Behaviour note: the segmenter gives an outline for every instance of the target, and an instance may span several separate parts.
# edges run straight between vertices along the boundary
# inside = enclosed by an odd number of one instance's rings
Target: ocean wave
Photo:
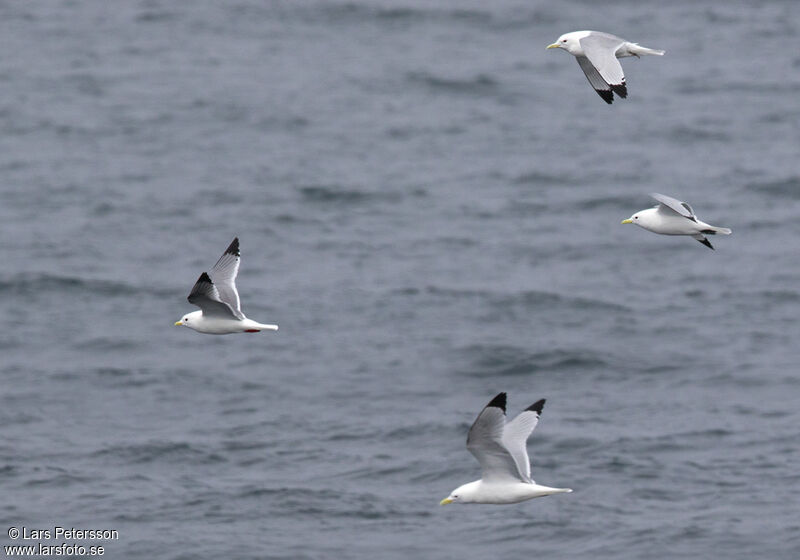
[[[458,93],[472,95],[483,95],[492,94],[496,92],[498,88],[498,84],[496,80],[485,74],[479,74],[469,78],[463,78],[447,77],[436,75],[423,71],[406,73],[406,79],[411,83],[417,85],[421,85],[433,91],[451,93]]]
[[[463,354],[468,357],[470,364],[467,375],[483,377],[529,375],[537,372],[544,371],[552,373],[563,371],[586,370],[609,367],[609,363],[597,353],[586,350],[565,350],[557,349],[540,352],[533,352],[516,346],[485,344],[476,344],[463,349]]]
[[[92,368],[90,372],[99,378],[112,382],[113,386],[120,387],[142,387],[159,383],[161,378],[146,368],[126,368],[107,366]],[[125,350],[138,347],[138,344],[123,344],[121,349]],[[121,347],[113,345],[106,348],[120,349]],[[88,343],[99,344],[99,340],[96,339]],[[78,377],[83,376],[83,372],[74,375]]]
[[[137,286],[119,282],[45,273],[24,273],[13,277],[0,279],[0,288],[4,293],[19,296],[37,295],[43,292],[51,292],[61,294],[73,294],[84,293],[88,295],[125,295],[139,290]]]
[[[179,19],[179,13],[165,10],[145,9],[134,17],[134,21],[137,23],[149,24],[175,21]]]
[[[450,299],[481,299],[487,304],[501,311],[519,308],[525,312],[531,312],[549,309],[567,307],[578,309],[582,312],[603,311],[607,312],[624,313],[632,312],[631,308],[621,304],[602,300],[579,297],[571,297],[556,293],[537,290],[527,290],[515,293],[499,293],[487,290],[465,289],[452,288],[437,286],[428,286],[424,290],[425,294]],[[399,291],[408,295],[418,295],[419,291],[412,288]]]
[[[323,488],[299,486],[286,486],[262,487],[250,484],[236,494],[237,503],[252,500],[267,500],[276,502],[275,507],[283,511],[291,512],[295,516],[321,516],[328,517],[333,516],[346,518],[369,519],[381,519],[399,516],[408,516],[408,512],[402,511],[382,510],[378,508],[387,508],[386,504],[370,493],[359,493],[338,491],[331,488]]]
[[[310,8],[305,8],[301,13],[307,18],[329,22],[359,24],[372,23],[393,25],[436,21],[441,22],[462,22],[485,25],[493,22],[493,13],[484,10],[461,8],[446,9],[433,7],[427,8],[404,6],[393,7],[372,5],[367,3],[351,2],[326,2],[318,4]]]
[[[793,176],[785,179],[771,182],[759,183],[751,183],[747,185],[747,189],[764,193],[769,195],[794,199],[800,199],[800,176]]]
[[[518,184],[546,185],[557,184],[567,184],[574,181],[574,178],[567,174],[555,174],[538,171],[529,171],[524,173],[520,174],[513,178],[513,183]]]
[[[51,467],[41,471],[37,471],[37,476],[25,482],[25,486],[32,487],[45,486],[58,488],[62,488],[74,484],[85,484],[93,481],[94,477],[82,474],[73,473],[61,468]]]
[[[75,343],[74,348],[83,351],[109,352],[118,351],[131,350],[139,347],[139,342],[128,338],[123,338],[116,335],[112,336],[97,337]]]
[[[394,200],[400,197],[395,193],[384,193],[370,192],[357,189],[343,187],[339,185],[312,185],[300,187],[299,191],[304,200],[316,203],[333,203],[349,205],[350,204],[359,204],[375,200]]]
[[[6,408],[0,410],[0,425],[7,426],[19,424],[30,424],[38,422],[42,420],[41,416],[32,413],[24,410],[20,411],[9,411],[7,406]]]
[[[628,195],[609,195],[593,197],[574,203],[574,207],[583,210],[593,210],[600,208],[607,207],[617,209],[622,213],[629,212],[643,204],[643,197],[637,194],[632,196]]]
[[[226,462],[226,458],[218,453],[212,452],[184,442],[153,441],[155,442],[120,445],[113,445],[95,452],[93,457],[123,462],[127,464],[141,464],[155,462],[202,464],[208,464]]]
[[[689,144],[708,141],[725,142],[730,142],[731,138],[729,134],[720,130],[712,130],[695,126],[679,125],[669,129],[668,136],[673,142],[681,144]]]
[[[347,25],[368,25],[372,24],[388,28],[403,28],[420,24],[434,24],[446,26],[459,25],[475,28],[499,31],[515,29],[529,29],[532,25],[557,23],[560,17],[558,11],[545,8],[526,6],[507,9],[487,3],[488,7],[501,9],[491,11],[474,7],[452,6],[421,5],[413,6],[382,6],[369,2],[346,1],[348,2],[325,2],[311,5],[295,6],[281,10],[281,16],[286,19],[298,19],[308,22]]]

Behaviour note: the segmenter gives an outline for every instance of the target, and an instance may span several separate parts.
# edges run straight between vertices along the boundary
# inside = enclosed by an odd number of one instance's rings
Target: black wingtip
[[[611,104],[613,103],[613,91],[609,90],[597,90],[598,89],[595,90],[606,103]]]
[[[698,241],[712,250],[716,250],[714,248],[708,239],[704,238],[702,239],[698,239]]]
[[[230,254],[234,255],[238,257],[240,256],[239,245],[239,239],[237,235],[228,247],[225,252],[225,254]]]
[[[627,87],[625,83],[617,84],[610,86],[613,92],[620,96],[623,99],[627,97]]]
[[[536,413],[541,415],[546,399],[540,399],[540,400],[529,406],[526,410],[527,411],[535,411]]]
[[[501,409],[505,414],[506,410],[507,395],[504,391],[495,396],[486,407],[496,407]]]
[[[196,292],[199,284],[207,283],[208,284],[213,285],[213,282],[207,273],[203,272],[198,279],[192,289],[187,299],[190,303],[194,304],[194,300]]]

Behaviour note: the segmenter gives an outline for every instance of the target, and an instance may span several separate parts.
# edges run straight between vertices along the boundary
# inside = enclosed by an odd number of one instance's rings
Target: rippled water
[[[10,526],[114,528],[121,540],[106,543],[111,558],[558,558],[797,558],[800,554],[798,370],[800,147],[800,8],[796,2],[561,2],[406,0],[303,1],[7,3],[1,6],[0,193],[2,352],[0,406],[0,535]],[[480,475],[463,443],[479,409],[499,390],[507,390],[513,412],[545,396],[549,403],[529,445],[536,481],[576,492],[506,507],[438,507],[451,489]],[[170,326],[191,307],[184,298],[200,272],[213,264],[235,234],[241,238],[243,261],[238,283],[247,315],[281,325],[279,333],[213,338]],[[569,55],[543,49],[563,32],[589,27],[668,50],[665,57],[623,61],[631,95],[609,107],[594,93]],[[703,220],[735,230],[711,251],[690,239],[660,237],[618,222],[650,204],[652,190],[689,200]]]

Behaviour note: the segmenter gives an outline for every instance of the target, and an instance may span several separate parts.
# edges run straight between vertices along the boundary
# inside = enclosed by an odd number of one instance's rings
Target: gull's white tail
[[[732,232],[732,230],[728,228],[720,227],[710,226],[710,232],[704,232],[707,233],[715,234],[730,235]]]
[[[642,55],[652,55],[663,56],[666,52],[663,50],[646,48],[639,45],[635,43],[629,43],[628,49],[631,54],[639,56]]]
[[[560,493],[571,493],[573,490],[570,488],[557,488],[542,486],[534,483],[534,487],[537,492],[538,496],[543,496],[555,494]]]

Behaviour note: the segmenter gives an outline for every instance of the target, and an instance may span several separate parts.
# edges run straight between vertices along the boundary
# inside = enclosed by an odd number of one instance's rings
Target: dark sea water
[[[107,559],[311,559],[658,558],[795,559],[800,557],[800,329],[800,2],[431,0],[163,2],[7,2],[0,5],[0,233],[2,237],[0,368],[0,544],[8,544],[7,527],[117,529],[121,538],[105,542]],[[575,492],[503,507],[437,505],[454,487],[479,477],[478,465],[465,448],[466,431],[477,413],[499,391],[509,391],[511,414],[544,396],[548,404],[529,445],[536,482],[573,488]],[[213,337],[171,325],[189,310],[188,290],[237,234],[241,240],[240,294],[248,317],[281,325],[278,333]],[[630,96],[608,107],[592,90],[569,54],[544,48],[564,32],[588,28],[611,32],[668,54],[624,61]],[[734,230],[711,251],[691,239],[659,236],[618,222],[652,203],[653,190],[689,201],[703,220]]]

